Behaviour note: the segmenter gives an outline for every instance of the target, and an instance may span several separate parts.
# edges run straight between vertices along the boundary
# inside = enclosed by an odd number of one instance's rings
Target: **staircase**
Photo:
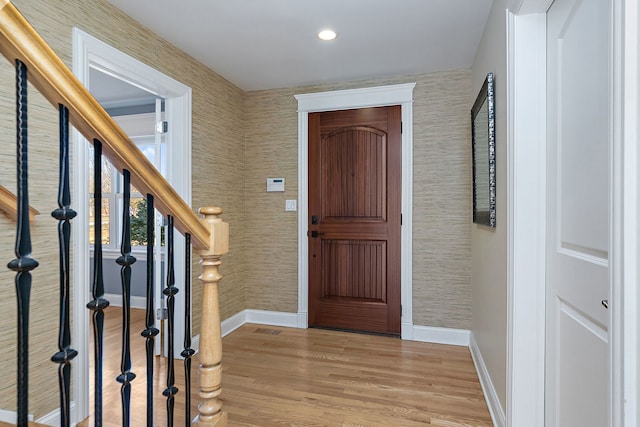
[[[135,379],[129,351],[131,332],[127,319],[130,308],[131,270],[136,260],[131,251],[129,195],[132,186],[146,196],[148,211],[147,242],[153,242],[154,208],[166,217],[168,262],[166,286],[163,292],[167,301],[169,323],[168,334],[169,345],[167,384],[160,389],[153,385],[153,349],[158,330],[154,324],[153,301],[153,246],[147,247],[147,315],[146,328],[141,333],[146,341],[147,351],[146,426],[153,426],[153,396],[158,392],[166,397],[168,426],[174,424],[175,393],[184,392],[187,398],[185,423],[203,427],[227,425],[227,418],[220,401],[222,357],[218,292],[220,256],[228,252],[228,226],[220,217],[222,210],[216,207],[201,207],[198,215],[188,206],[25,19],[9,0],[0,0],[0,52],[16,69],[16,161],[17,175],[15,200],[5,195],[2,199],[15,201],[14,217],[16,222],[15,256],[7,265],[15,274],[15,295],[17,306],[17,347],[16,356],[17,388],[16,424],[0,423],[0,425],[34,426],[42,425],[29,421],[29,372],[31,364],[52,363],[58,370],[60,424],[67,427],[80,420],[72,420],[70,390],[74,359],[79,355],[73,347],[70,320],[71,296],[70,262],[72,229],[78,225],[70,194],[69,130],[72,125],[94,146],[95,184],[94,195],[95,217],[94,274],[91,285],[92,300],[83,302],[91,312],[94,344],[94,417],[96,426],[102,426],[102,403],[103,311],[110,303],[105,299],[102,274],[100,166],[104,155],[122,174],[124,183],[121,256],[116,260],[121,267],[123,306],[121,364],[122,372],[116,379],[121,386],[123,426],[131,426],[131,384]],[[59,112],[59,176],[57,200],[52,200],[52,216],[58,221],[59,295],[50,297],[58,302],[59,310],[48,308],[51,326],[57,325],[57,345],[46,360],[30,360],[29,343],[32,279],[38,272],[39,263],[32,255],[29,197],[29,176],[38,178],[38,170],[29,170],[28,90],[35,87]],[[186,313],[190,312],[190,285],[191,249],[200,257],[203,292],[199,351],[198,386],[200,402],[194,419],[189,412],[190,389],[178,391],[174,384],[175,372],[173,349],[174,317],[185,313],[174,313],[175,298],[186,298]],[[184,350],[179,354],[184,360],[186,384],[190,383],[191,359],[195,352],[191,347],[190,321],[186,321]],[[185,235],[185,260],[173,260],[173,233]],[[172,267],[178,262],[185,263],[186,277],[177,284]],[[2,206],[3,210],[11,209],[12,202]]]

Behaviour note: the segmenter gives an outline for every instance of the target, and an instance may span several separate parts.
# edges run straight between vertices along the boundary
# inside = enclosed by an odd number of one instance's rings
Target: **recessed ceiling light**
[[[323,30],[318,33],[318,37],[322,40],[329,41],[335,39],[337,35],[335,31],[328,29],[324,29],[326,30]]]

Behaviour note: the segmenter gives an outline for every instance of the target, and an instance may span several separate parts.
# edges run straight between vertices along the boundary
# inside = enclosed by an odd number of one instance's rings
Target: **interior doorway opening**
[[[99,90],[97,85],[92,85],[92,79],[99,81],[106,76],[111,83],[136,89],[129,98],[130,103],[142,105],[141,99],[154,98],[154,109],[159,99],[163,121],[167,122],[164,138],[166,146],[166,157],[172,161],[167,163],[165,177],[187,204],[191,205],[191,88],[108,45],[81,30],[73,28],[73,71],[80,81],[92,91]],[[73,341],[80,354],[74,362],[73,403],[72,421],[78,422],[86,418],[90,412],[89,391],[90,376],[89,363],[90,352],[89,345],[89,313],[84,304],[91,300],[89,237],[89,227],[75,227],[73,236],[74,267],[73,312],[74,332]],[[73,154],[73,198],[78,214],[77,223],[89,224],[89,142],[75,131]],[[183,316],[176,316],[176,329],[174,354],[180,354],[184,337]],[[177,260],[185,259],[184,237],[176,233],[174,255]],[[175,277],[184,277],[184,265],[176,262]],[[176,313],[184,311],[184,299],[176,298]],[[117,108],[128,108],[133,106],[122,105]]]
[[[164,100],[143,89],[111,76],[94,67],[90,67],[89,90],[102,106],[163,176],[167,177],[166,144],[166,133],[156,124],[164,122]],[[155,240],[148,243],[146,235],[146,196],[131,187],[131,250],[136,259],[132,272],[130,303],[132,308],[145,309],[147,305],[147,286],[146,279],[147,263],[154,262],[153,305],[154,313],[162,313],[166,305],[162,291],[165,281],[164,225],[162,217],[156,212]],[[105,298],[109,301],[111,306],[121,307],[123,300],[120,273],[121,267],[115,262],[120,255],[122,228],[123,183],[121,173],[107,160],[103,158],[101,170],[102,171],[101,190],[103,203],[101,210],[103,271]],[[90,277],[93,277],[94,263],[95,208],[92,203],[96,184],[92,179],[94,171],[93,146],[89,146],[89,225]],[[155,341],[155,355],[167,355],[167,350],[163,344],[166,333],[164,325],[156,325],[160,330],[160,335]],[[146,248],[150,243],[154,248],[154,260],[148,260]]]

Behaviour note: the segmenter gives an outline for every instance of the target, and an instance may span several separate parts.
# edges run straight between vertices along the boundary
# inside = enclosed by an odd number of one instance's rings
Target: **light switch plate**
[[[296,200],[286,200],[285,203],[285,211],[296,211]]]

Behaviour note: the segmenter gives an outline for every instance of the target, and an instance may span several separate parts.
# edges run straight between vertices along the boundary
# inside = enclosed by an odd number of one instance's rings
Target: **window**
[[[102,221],[102,244],[104,250],[119,250],[121,242],[122,228],[123,188],[123,176],[108,160],[102,158],[102,207],[101,211]],[[132,251],[138,246],[146,246],[146,197],[132,186],[130,202]],[[140,137],[132,137],[133,141],[143,153],[156,167],[160,166],[161,173],[165,174],[166,145],[163,141],[156,142],[155,136],[144,136]],[[89,188],[91,192],[89,196],[89,242],[91,246],[95,243],[94,190],[95,186],[94,177],[94,149],[90,146],[89,153]]]

